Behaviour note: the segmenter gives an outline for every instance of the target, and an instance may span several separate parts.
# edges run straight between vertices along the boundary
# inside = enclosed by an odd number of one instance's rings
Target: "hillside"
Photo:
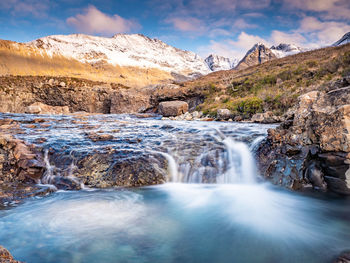
[[[139,87],[177,80],[185,80],[211,72],[206,62],[193,52],[186,51],[175,48],[159,40],[149,38],[139,34],[129,35],[119,34],[111,38],[106,38],[76,34],[74,35],[61,35],[45,37],[28,43],[19,43],[11,41],[0,40],[0,76],[9,75],[61,76],[66,77],[76,77],[94,80],[118,83],[133,87]]]
[[[272,111],[277,115],[281,115],[294,105],[298,96],[308,91],[316,89],[321,85],[341,78],[350,74],[350,44],[346,44],[338,47],[330,47],[306,52],[266,62],[262,64],[249,67],[238,71],[234,70],[215,72],[184,84],[188,88],[196,90],[201,89],[205,89],[205,101],[198,108],[208,115],[216,116],[217,109],[224,108],[230,109],[235,116],[239,116],[244,119],[249,118],[255,113],[260,112]]]

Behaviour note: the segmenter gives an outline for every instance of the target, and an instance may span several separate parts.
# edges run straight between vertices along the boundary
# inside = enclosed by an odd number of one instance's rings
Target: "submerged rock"
[[[257,155],[259,161],[260,169],[263,175],[274,183],[282,185],[293,189],[299,189],[310,186],[318,189],[329,190],[342,194],[350,194],[350,103],[350,86],[329,85],[328,87],[315,91],[310,92],[299,97],[298,103],[295,109],[294,114],[290,114],[287,120],[280,125],[277,129],[269,130],[267,139],[261,145],[258,150]]]

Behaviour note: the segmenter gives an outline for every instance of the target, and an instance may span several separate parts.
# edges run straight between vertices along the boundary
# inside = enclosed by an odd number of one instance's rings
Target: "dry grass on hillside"
[[[271,61],[239,71],[233,70],[216,72],[203,77],[197,80],[186,83],[185,86],[194,89],[203,89],[206,96],[204,103],[198,107],[208,114],[215,116],[218,108],[228,108],[236,114],[248,119],[253,113],[271,110],[277,115],[281,115],[289,108],[294,105],[298,96],[308,91],[316,89],[322,84],[342,77],[350,74],[350,44],[338,47],[331,47],[307,52]]]
[[[69,59],[57,56],[50,57],[45,54],[40,54],[37,49],[31,48],[23,44],[9,41],[0,41],[0,76],[8,75],[33,76],[52,76],[75,77],[88,79],[96,81],[101,81],[115,83],[120,83],[127,86],[136,87],[140,87],[152,84],[156,84],[173,78],[170,73],[155,69],[143,69],[135,67],[126,67],[114,66],[106,64],[96,65],[85,64],[73,59]]]

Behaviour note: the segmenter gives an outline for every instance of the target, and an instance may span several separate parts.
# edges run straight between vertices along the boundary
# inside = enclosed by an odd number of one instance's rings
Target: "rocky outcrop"
[[[176,116],[178,116],[187,112],[188,110],[188,103],[183,101],[165,101],[160,103],[158,108],[158,112],[165,117]]]
[[[194,110],[204,99],[203,90],[199,88],[189,88],[173,84],[163,84],[146,87],[141,89],[128,87],[118,84],[111,84],[74,78],[65,78],[35,77],[29,76],[25,77],[11,76],[0,77],[0,112],[26,113],[41,114],[65,114],[77,112],[98,113],[108,114],[111,113],[135,113],[156,112],[160,102],[178,100],[185,101],[189,106],[189,110]]]
[[[282,123],[280,127],[269,131],[267,140],[260,147],[257,154],[260,165],[260,169],[263,175],[274,183],[282,185],[293,189],[300,189],[310,186],[324,190],[330,190],[342,194],[350,194],[350,84],[350,77],[300,96],[293,115],[288,116],[286,121]]]
[[[254,65],[258,65],[263,63],[277,58],[275,54],[267,47],[263,44],[261,43],[257,43],[249,50],[243,58],[237,65],[235,69],[239,70],[247,68]]]
[[[1,246],[0,247],[0,262],[3,263],[22,263],[19,261],[15,260],[8,250]]]

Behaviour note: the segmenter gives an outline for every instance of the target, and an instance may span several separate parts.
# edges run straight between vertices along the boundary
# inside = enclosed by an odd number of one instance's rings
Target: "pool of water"
[[[156,118],[140,119],[127,115],[61,116],[41,116],[18,114],[0,114],[0,118],[11,118],[19,122],[15,136],[52,153],[46,156],[48,169],[56,172],[55,176],[65,176],[62,171],[75,166],[77,160],[91,154],[105,153],[114,150],[114,158],[128,158],[140,153],[150,155],[167,157],[168,184],[138,188],[85,189],[80,191],[59,191],[46,197],[30,199],[19,206],[0,211],[0,244],[9,249],[16,259],[30,263],[53,262],[153,262],[195,262],[223,262],[330,262],[341,252],[350,248],[350,198],[313,193],[296,193],[274,187],[260,180],[252,153],[273,125],[262,125],[246,123],[162,121]],[[112,135],[111,139],[100,141],[91,140],[91,135],[102,134]]]
[[[329,262],[342,251],[350,247],[350,211],[349,200],[310,197],[274,188],[264,184],[228,184],[224,185],[182,184],[170,184],[133,189],[88,190],[73,192],[58,192],[48,197],[28,201],[23,205],[7,210],[0,211],[0,243],[9,249],[16,259],[31,262],[203,262]]]

